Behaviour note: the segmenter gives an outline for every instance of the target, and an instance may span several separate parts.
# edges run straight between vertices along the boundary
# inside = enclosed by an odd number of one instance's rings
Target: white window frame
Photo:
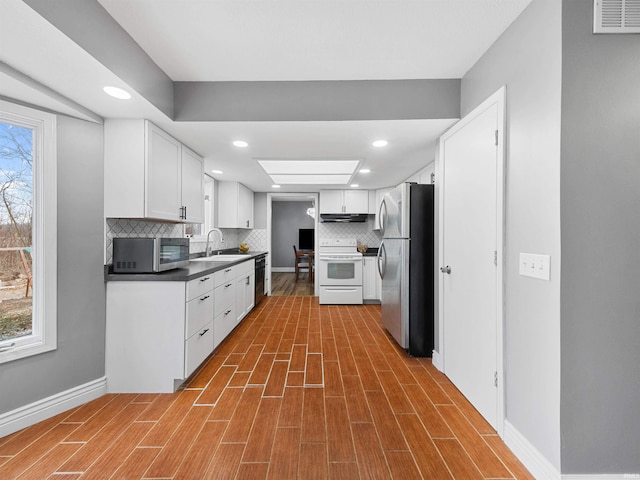
[[[33,289],[32,334],[30,335],[0,342],[0,364],[57,349],[57,166],[56,143],[56,119],[55,115],[0,100],[0,121],[32,129],[34,133],[33,150],[33,172],[32,267]]]

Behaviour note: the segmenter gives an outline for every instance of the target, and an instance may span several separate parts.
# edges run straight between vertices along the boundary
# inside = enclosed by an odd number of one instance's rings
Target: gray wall
[[[563,473],[640,473],[640,244],[640,35],[592,35],[591,1],[563,0],[563,44],[561,209],[562,231],[562,320],[561,333],[562,369],[561,412]]]
[[[305,213],[307,209],[313,205],[311,201],[302,202],[290,201],[272,201],[272,237],[271,250],[272,267],[279,268],[286,267],[295,268],[295,262],[294,252],[292,246],[298,247],[298,228],[314,228],[314,219]]]
[[[500,87],[506,84],[507,98],[506,220],[505,323],[506,418],[509,422],[560,471],[560,152],[561,38],[561,4],[556,0],[534,0],[468,73],[462,79],[461,114],[465,115]],[[520,252],[551,254],[551,282],[518,276],[518,256]]]
[[[104,226],[103,221],[103,130],[101,125],[58,115],[57,132],[58,190],[58,293],[57,298],[58,348],[54,351],[3,364],[0,370],[0,414],[9,411],[104,376],[105,312],[105,291],[103,273]]]
[[[254,229],[267,229],[267,193],[261,192],[255,192],[254,195]]]

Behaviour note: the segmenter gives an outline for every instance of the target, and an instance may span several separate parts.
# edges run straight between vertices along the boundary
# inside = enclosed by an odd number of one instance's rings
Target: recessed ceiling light
[[[272,188],[281,188],[281,186],[276,184],[272,185]]]
[[[103,89],[105,93],[115,98],[124,100],[131,99],[131,94],[128,92],[120,88],[111,86],[105,86]]]
[[[219,170],[211,170],[211,173],[216,174],[223,174],[223,171]]]
[[[248,147],[248,143],[245,141],[239,140],[235,140],[237,141],[233,141],[233,145],[237,147],[242,148]]]
[[[359,170],[359,173],[363,173],[364,174],[369,173],[372,171],[369,169],[365,169],[367,168]]]
[[[375,147],[383,147],[388,145],[388,141],[384,140],[378,140],[376,141],[375,141],[371,144]]]
[[[350,187],[355,188],[359,187],[359,184],[351,184]]]

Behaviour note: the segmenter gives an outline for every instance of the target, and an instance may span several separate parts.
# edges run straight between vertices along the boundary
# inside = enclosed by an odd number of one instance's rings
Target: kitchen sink
[[[245,259],[249,259],[249,255],[228,255],[223,254],[219,255],[214,255],[207,257],[199,257],[191,260],[191,261],[206,262],[226,262]]]

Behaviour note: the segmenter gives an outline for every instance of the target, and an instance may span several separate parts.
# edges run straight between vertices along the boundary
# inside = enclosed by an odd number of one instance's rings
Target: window
[[[57,247],[56,208],[56,183],[55,116],[0,100],[0,278],[2,282],[0,293],[0,363],[55,349],[56,345],[56,251]]]
[[[206,174],[204,176],[204,196],[203,200],[204,204],[204,224],[189,224],[185,225],[185,236],[191,237],[195,240],[201,240],[206,236],[208,232],[214,225],[214,179]]]

